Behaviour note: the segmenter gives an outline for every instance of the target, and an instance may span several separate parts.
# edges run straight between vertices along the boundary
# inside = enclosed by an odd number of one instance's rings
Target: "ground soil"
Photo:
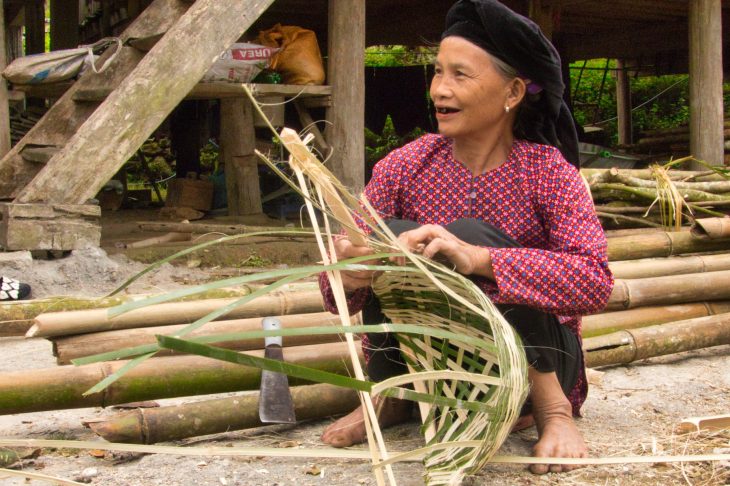
[[[730,413],[730,346],[719,347],[602,369],[595,377],[579,425],[594,457],[637,455],[730,452],[730,433],[678,436],[673,431],[678,422],[687,417]],[[201,457],[115,453],[98,454],[68,449],[47,449],[14,465],[25,470],[95,484],[117,486],[278,485],[361,485],[376,484],[367,462],[338,459],[290,459],[267,457]],[[130,259],[115,246],[114,241],[140,239],[147,236],[135,231],[138,214],[117,217],[114,224],[105,228],[104,249],[83,251],[51,260],[36,260],[1,269],[22,272],[17,276],[33,285],[35,298],[51,295],[102,295],[145,266]],[[573,484],[581,485],[730,484],[730,463],[698,463],[647,465],[625,463],[612,466],[591,466],[566,474],[531,475],[522,465],[490,465],[465,483],[504,485]],[[0,416],[0,436],[14,438],[100,440],[81,424],[83,420],[113,415],[114,409],[85,409]],[[192,439],[176,444],[244,447],[292,445],[304,448],[322,447],[319,435],[332,418],[289,426],[271,426]],[[167,265],[134,285],[130,292],[148,293],[210,280],[212,275],[242,270],[240,266],[212,268],[186,259],[180,266]],[[0,338],[0,372],[55,367],[50,343],[42,339]],[[409,450],[421,445],[417,419],[385,431],[386,440],[392,450]],[[511,434],[499,454],[528,456],[537,435],[533,429]],[[396,464],[394,471],[399,485],[420,485],[423,468],[419,463]],[[281,261],[269,261],[271,265],[293,264],[306,257],[298,243],[281,251]],[[38,485],[46,483],[1,476],[1,485]],[[157,401],[161,405],[191,401],[208,397]],[[284,262],[287,253],[293,254],[293,263]],[[250,247],[251,252],[261,251],[261,247]]]

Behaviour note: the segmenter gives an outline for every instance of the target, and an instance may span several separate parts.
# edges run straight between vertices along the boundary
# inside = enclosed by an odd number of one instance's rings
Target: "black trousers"
[[[568,329],[559,323],[554,315],[522,305],[509,305],[501,304],[496,306],[505,318],[514,328],[522,340],[528,364],[540,372],[555,372],[565,394],[568,395],[576,383],[582,362],[582,352],[576,336]],[[390,377],[407,373],[407,369],[399,350],[397,341],[393,335],[385,333],[369,333],[368,337],[371,355],[368,365],[368,374],[373,381],[381,381]],[[447,230],[463,241],[473,245],[497,248],[522,247],[515,240],[490,224],[474,219],[460,219],[446,226]],[[389,321],[383,314],[377,298],[373,296],[368,301],[362,311],[364,324],[378,324]],[[390,220],[387,225],[397,235],[406,231],[418,228],[419,224],[406,220]]]

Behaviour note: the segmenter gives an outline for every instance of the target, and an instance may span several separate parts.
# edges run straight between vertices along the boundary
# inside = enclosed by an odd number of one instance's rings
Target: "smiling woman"
[[[516,428],[537,424],[539,439],[533,450],[538,457],[584,457],[588,451],[573,419],[586,397],[587,385],[580,343],[580,316],[604,308],[614,283],[607,265],[606,240],[576,166],[578,162],[577,138],[571,114],[562,99],[564,87],[558,53],[533,22],[513,12],[496,0],[460,0],[449,10],[430,89],[440,133],[426,135],[385,157],[375,167],[364,196],[407,248],[443,262],[475,281],[522,338],[528,364],[531,393]],[[372,333],[363,341],[371,380],[379,381],[408,372],[394,336]],[[351,313],[362,309],[365,324],[387,321],[370,287],[381,275],[365,271],[342,272],[343,286],[350,292],[349,305]],[[326,429],[322,439],[333,446],[347,446],[365,439],[362,409],[358,409]],[[380,420],[384,426],[408,419],[411,405],[389,398],[380,401]],[[338,259],[365,257],[374,252],[343,237],[334,244]],[[571,466],[533,465],[533,473],[569,470]],[[335,310],[332,293],[326,278],[319,280],[330,309]]]

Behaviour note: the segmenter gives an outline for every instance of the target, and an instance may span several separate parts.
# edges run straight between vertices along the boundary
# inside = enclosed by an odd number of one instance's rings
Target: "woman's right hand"
[[[345,290],[350,292],[362,288],[371,286],[374,281],[382,272],[363,270],[356,271],[342,270],[340,274],[342,278],[343,286]],[[375,253],[370,247],[355,245],[345,236],[336,239],[334,244],[336,256],[338,261],[361,256],[365,256]],[[362,264],[370,265],[379,264],[377,260],[362,261]]]

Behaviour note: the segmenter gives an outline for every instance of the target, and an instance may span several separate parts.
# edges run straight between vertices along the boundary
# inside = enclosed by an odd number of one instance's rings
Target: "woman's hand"
[[[458,238],[441,226],[437,225],[425,225],[415,229],[401,233],[398,239],[410,250],[421,254],[425,257],[431,259],[437,256],[447,259],[458,273],[465,275],[475,275],[485,277],[494,280],[495,277],[491,263],[491,257],[488,249],[466,243]],[[397,261],[402,265],[404,257],[398,257]]]
[[[366,270],[354,271],[341,270],[340,273],[344,289],[351,292],[360,288],[372,286],[373,281],[383,272],[370,271]],[[354,245],[347,237],[343,236],[336,239],[334,245],[335,251],[338,261],[361,256],[365,256],[375,253],[370,247]],[[378,264],[378,260],[368,260],[360,263],[367,265]]]

